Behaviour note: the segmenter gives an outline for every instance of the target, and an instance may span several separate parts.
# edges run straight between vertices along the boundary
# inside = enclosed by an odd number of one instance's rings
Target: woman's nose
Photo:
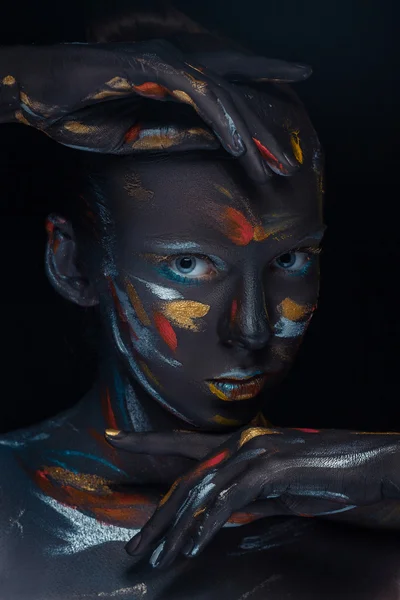
[[[223,341],[229,345],[233,345],[245,348],[249,350],[258,350],[266,346],[271,336],[271,329],[268,317],[263,286],[259,283],[253,281],[242,290],[242,292],[238,297],[233,299],[229,316],[229,325],[226,329]]]

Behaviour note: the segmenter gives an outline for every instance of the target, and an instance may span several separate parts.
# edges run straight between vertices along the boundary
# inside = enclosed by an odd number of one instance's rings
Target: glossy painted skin
[[[290,105],[252,92],[254,112],[271,127],[268,115],[272,103],[275,117],[299,167],[293,177],[270,177],[272,167],[279,173],[283,163],[254,135],[254,147],[267,163],[268,185],[256,187],[235,162],[207,155],[138,162],[127,158],[108,161],[97,196],[85,199],[94,210],[97,202],[105,202],[112,220],[105,231],[94,212],[93,239],[99,241],[96,252],[88,252],[66,217],[51,216],[48,223],[47,271],[55,288],[66,297],[86,307],[100,303],[107,351],[99,382],[76,408],[31,430],[18,432],[1,439],[3,480],[13,477],[2,508],[2,569],[7,591],[14,598],[93,598],[97,597],[194,598],[259,598],[310,597],[342,598],[352,588],[351,598],[394,600],[400,558],[392,537],[377,533],[360,534],[303,518],[336,509],[371,502],[365,521],[381,516],[381,499],[392,498],[387,526],[396,524],[398,434],[361,435],[356,433],[281,430],[269,427],[258,411],[268,407],[268,386],[255,398],[237,399],[258,390],[257,386],[218,395],[206,382],[237,367],[273,371],[277,381],[290,366],[318,299],[318,271],[316,250],[321,239],[321,177],[318,142],[306,118]],[[210,255],[218,269],[206,269],[211,278],[193,285],[175,280],[170,271],[178,249],[155,248],[159,237],[200,245],[201,255]],[[302,252],[300,273],[289,273],[290,251]],[[105,427],[137,431],[121,439],[104,437]],[[138,559],[123,554],[121,546],[142,528],[142,539],[127,547]],[[250,523],[264,515],[304,515],[279,521],[266,519]],[[244,527],[218,531],[228,517],[230,524],[248,524]],[[326,584],[327,564],[336,576]],[[199,430],[203,432],[169,433],[172,429]],[[195,561],[180,556],[194,551]],[[173,563],[173,569],[153,569]],[[305,558],[305,567],[298,564],[298,557]]]

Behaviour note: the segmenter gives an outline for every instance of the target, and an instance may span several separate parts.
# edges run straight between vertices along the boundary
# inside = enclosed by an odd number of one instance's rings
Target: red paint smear
[[[60,240],[58,239],[56,239],[53,244],[53,252],[56,253],[60,245]]]
[[[252,138],[261,154],[266,161],[268,162],[272,162],[276,168],[277,167],[282,173],[287,173],[287,171],[274,155],[263,145],[260,141],[253,137],[254,138]]]
[[[135,91],[144,96],[150,98],[161,98],[166,96],[170,93],[167,89],[159,84],[152,82],[146,82],[137,86],[133,86]]]
[[[155,493],[138,494],[130,492],[123,493],[115,491],[106,495],[78,489],[68,485],[61,485],[57,482],[52,480],[51,473],[46,472],[46,466],[33,474],[34,481],[43,492],[64,505],[78,510],[92,517],[105,524],[114,525],[130,528],[143,527],[154,512],[162,496]]]
[[[261,518],[260,515],[255,515],[257,514],[252,515],[247,513],[236,512],[238,513],[233,513],[231,517],[228,520],[229,523],[240,524],[247,524],[252,522]]]
[[[109,286],[114,302],[118,315],[124,327],[125,331],[128,335],[131,334],[134,339],[138,341],[138,337],[130,324],[121,304],[116,291],[114,283],[111,277],[109,275],[107,278]]]
[[[238,305],[238,303],[236,299],[234,299],[232,303],[231,310],[231,316],[230,314],[231,323],[233,323],[235,319],[237,311]]]
[[[317,429],[305,428],[291,428],[297,431],[299,431],[307,433],[318,433],[321,431]]]
[[[161,313],[155,312],[154,315],[154,319],[156,327],[166,344],[174,351],[176,350],[177,346],[177,340],[176,335],[170,323]]]
[[[227,207],[225,211],[225,215],[228,236],[235,244],[243,246],[248,244],[253,239],[254,231],[253,227],[241,212],[231,207]]]
[[[136,140],[139,136],[141,128],[141,125],[138,123],[132,127],[128,130],[124,137],[124,139],[126,143],[130,143]]]
[[[191,474],[190,479],[196,478],[197,476],[201,474],[205,471],[219,464],[228,457],[231,455],[228,449],[225,449],[215,456],[206,461],[198,466]]]
[[[115,429],[119,429],[111,403],[110,393],[107,387],[102,395],[102,404],[107,424],[107,428]]]

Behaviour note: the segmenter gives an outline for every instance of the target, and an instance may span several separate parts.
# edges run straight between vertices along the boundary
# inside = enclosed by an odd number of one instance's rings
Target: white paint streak
[[[157,564],[157,563],[159,556],[161,553],[165,545],[165,540],[159,544],[152,554],[149,562],[154,568]]]
[[[276,574],[269,577],[261,583],[239,597],[238,600],[246,600],[267,586],[268,586],[278,580],[282,579],[282,575],[281,575]]]
[[[145,285],[154,295],[163,300],[169,300],[182,299],[185,297],[181,293],[176,290],[152,283],[135,276],[132,277]]]
[[[61,527],[54,527],[54,522],[51,518],[41,521],[43,527],[51,533],[61,540],[62,544],[55,544],[47,549],[48,554],[55,556],[58,555],[70,555],[78,553],[90,548],[110,542],[120,541],[126,543],[141,530],[137,529],[130,529],[102,523],[93,518],[83,514],[78,510],[64,505],[58,502],[54,499],[38,492],[34,494],[42,501],[58,513],[67,520],[67,526]]]

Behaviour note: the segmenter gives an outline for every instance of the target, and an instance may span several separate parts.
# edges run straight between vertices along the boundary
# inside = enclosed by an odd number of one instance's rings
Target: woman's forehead
[[[176,157],[146,162],[132,161],[121,168],[113,169],[108,178],[111,199],[128,214],[138,217],[159,211],[160,216],[181,214],[187,218],[204,213],[211,215],[213,205],[232,208],[249,212],[258,217],[268,214],[278,213],[305,215],[319,210],[318,185],[318,176],[311,169],[300,169],[293,177],[284,177],[273,175],[268,183],[262,186],[254,186],[246,176],[237,160],[213,160],[209,158]]]

